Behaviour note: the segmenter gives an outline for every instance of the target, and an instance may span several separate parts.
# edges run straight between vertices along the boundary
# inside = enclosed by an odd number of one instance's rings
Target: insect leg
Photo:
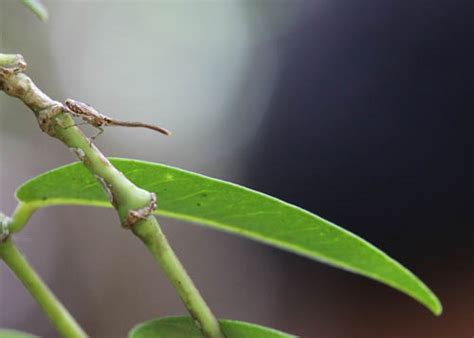
[[[98,126],[94,126],[95,128],[99,130],[99,132],[95,135],[91,137],[90,138],[90,145],[91,145],[93,140],[94,140],[104,132],[104,129]]]
[[[64,129],[68,129],[72,127],[79,126],[87,124],[91,124],[88,122],[80,122],[82,123],[73,124],[64,128]]]

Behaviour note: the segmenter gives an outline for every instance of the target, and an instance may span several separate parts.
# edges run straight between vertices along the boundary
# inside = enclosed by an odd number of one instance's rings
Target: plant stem
[[[134,225],[132,229],[133,233],[142,240],[155,259],[160,265],[164,271],[167,277],[174,287],[199,328],[206,338],[221,338],[225,337],[221,331],[218,322],[207,305],[177,257],[161,229],[159,224],[155,217],[149,216],[148,218]]]
[[[29,204],[20,202],[17,206],[9,222],[8,226],[10,233],[14,233],[19,231],[23,229],[23,228],[29,220],[32,215],[38,208]]]
[[[18,56],[15,54],[1,54],[0,52],[0,65],[1,67],[5,66],[9,66],[17,62]]]
[[[110,162],[90,140],[76,127],[68,109],[61,103],[52,99],[39,89],[29,77],[22,72],[26,69],[26,64],[20,54],[15,56],[16,64],[9,64],[14,57],[0,53],[0,89],[8,95],[19,98],[34,112],[42,131],[64,143],[69,149],[75,153],[85,166],[98,180],[118,213],[121,223],[124,227],[129,228],[143,241],[156,260],[160,264],[198,326],[206,338],[220,338],[224,336],[219,327],[217,320],[203,299],[171,248],[154,217],[149,216],[156,207],[156,198],[154,194],[138,187],[113,166]],[[20,205],[13,218],[12,231],[18,231],[28,219],[33,210],[28,210],[27,206]]]
[[[60,302],[29,264],[25,258],[14,244],[11,238],[7,238],[4,242],[0,243],[0,256],[6,264],[14,273],[38,303],[56,328],[64,337],[77,338],[88,337],[86,334],[67,310]]]

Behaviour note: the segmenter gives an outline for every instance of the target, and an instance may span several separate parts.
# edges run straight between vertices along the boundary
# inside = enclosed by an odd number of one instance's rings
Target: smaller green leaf
[[[159,319],[148,321],[138,325],[129,332],[129,338],[202,338],[202,335],[190,317],[167,317]],[[263,338],[296,338],[296,336],[287,334],[276,330],[253,324],[234,320],[219,320],[223,332],[227,338],[242,338],[246,337]]]
[[[19,0],[28,8],[41,20],[45,22],[48,20],[49,16],[47,9],[42,3],[40,0]]]
[[[32,335],[31,334],[18,331],[9,329],[0,329],[0,338],[39,338],[38,336]]]

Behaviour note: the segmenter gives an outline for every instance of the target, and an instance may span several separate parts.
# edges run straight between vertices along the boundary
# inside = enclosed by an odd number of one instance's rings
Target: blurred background
[[[170,139],[147,130],[110,128],[95,142],[105,154],[164,163],[248,186],[303,207],[364,237],[410,268],[438,294],[445,308],[439,319],[406,296],[370,280],[234,236],[190,224],[162,219],[164,229],[196,284],[219,317],[250,321],[307,337],[472,337],[474,305],[472,134],[473,1],[308,0],[304,1],[45,1],[51,17],[47,25],[40,22],[16,0],[0,0],[1,52],[23,54],[29,65],[28,73],[44,91],[57,100],[72,98],[89,103],[108,116],[159,124],[174,131]],[[113,210],[76,207],[57,207],[39,211],[16,240],[34,267],[92,337],[123,337],[135,323],[157,317],[186,313],[180,301],[139,241],[120,228]],[[0,207],[8,215],[15,207],[14,191],[22,182],[45,171],[76,160],[63,145],[41,133],[32,114],[19,101],[0,94]],[[46,337],[57,336],[42,312],[3,264],[0,275],[0,327],[16,328]],[[84,128],[91,135],[96,130]]]

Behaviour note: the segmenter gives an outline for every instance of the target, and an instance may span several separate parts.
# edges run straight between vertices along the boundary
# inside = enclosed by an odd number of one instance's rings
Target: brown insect
[[[65,106],[68,108],[69,112],[75,116],[80,117],[86,123],[91,125],[100,131],[90,139],[93,140],[103,133],[103,126],[115,126],[134,127],[138,127],[147,128],[152,130],[157,131],[165,135],[171,135],[171,132],[161,127],[155,125],[138,122],[132,122],[117,120],[109,117],[100,113],[92,107],[90,105],[77,101],[68,98],[65,102]]]

